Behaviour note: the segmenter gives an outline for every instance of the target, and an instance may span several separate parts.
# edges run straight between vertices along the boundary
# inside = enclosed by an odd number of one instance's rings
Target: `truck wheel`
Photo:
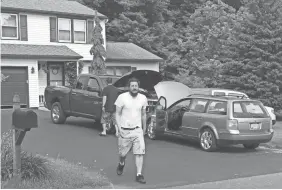
[[[66,119],[66,117],[60,103],[58,102],[56,102],[52,104],[51,115],[51,116],[53,123],[57,124],[61,124],[65,123]]]
[[[257,149],[255,148],[259,147],[259,143],[255,143],[251,144],[243,144],[243,146],[247,149]]]
[[[208,128],[206,128],[201,132],[200,139],[200,143],[201,147],[204,151],[211,152],[216,150],[217,148],[216,139],[214,134],[212,130]]]

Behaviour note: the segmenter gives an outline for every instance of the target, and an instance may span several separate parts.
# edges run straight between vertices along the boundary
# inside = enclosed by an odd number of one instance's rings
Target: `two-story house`
[[[90,65],[93,58],[90,53],[92,33],[94,26],[94,19],[95,11],[75,1],[61,0],[2,0],[1,5],[1,106],[11,106],[14,93],[20,94],[21,104],[30,107],[39,107],[43,101],[44,89],[49,85],[65,85],[65,77],[64,64],[71,62],[83,62],[82,73],[88,73],[90,69]],[[145,69],[159,71],[159,63],[163,59],[131,43],[106,42],[105,25],[108,19],[105,15],[98,13],[100,19],[100,23],[103,29],[102,34],[105,41],[105,47],[107,52],[106,63],[108,74],[120,76],[132,70]],[[47,68],[50,72],[45,72]]]

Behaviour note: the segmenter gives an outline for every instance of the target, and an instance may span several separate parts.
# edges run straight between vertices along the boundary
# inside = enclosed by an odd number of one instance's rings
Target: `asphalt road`
[[[123,176],[116,176],[116,167],[118,162],[117,149],[117,138],[113,136],[99,137],[99,130],[93,126],[93,121],[81,118],[68,118],[66,124],[60,125],[53,124],[50,118],[50,112],[35,110],[38,115],[39,128],[28,132],[23,142],[22,148],[27,151],[53,157],[60,157],[75,163],[80,163],[89,167],[101,170],[112,182],[116,188],[122,188],[126,187],[137,188],[161,188],[200,183],[231,179],[235,178],[253,176],[273,173],[282,172],[282,151],[263,148],[251,151],[245,149],[241,146],[228,147],[224,148],[217,152],[210,153],[202,151],[196,143],[177,139],[173,137],[168,137],[162,140],[153,141],[146,138],[146,151],[144,171],[144,176],[147,181],[147,185],[139,185],[134,181],[136,172],[134,162],[134,157],[130,153],[127,159]],[[12,110],[2,110],[1,115],[1,128],[2,132],[8,131],[11,125]]]

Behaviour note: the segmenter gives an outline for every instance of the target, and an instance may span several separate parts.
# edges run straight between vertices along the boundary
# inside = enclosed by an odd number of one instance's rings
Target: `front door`
[[[204,117],[206,108],[208,101],[209,100],[201,99],[193,99],[190,107],[188,112],[185,112],[182,122],[182,129],[183,133],[189,136],[197,137],[198,136],[198,132],[202,124]]]
[[[66,85],[64,83],[64,70],[63,63],[48,63],[48,71],[49,69],[48,77],[49,81],[48,79],[48,85],[53,86],[62,86]]]
[[[87,76],[80,76],[78,80],[77,81],[76,86],[71,90],[70,99],[70,103],[72,112],[81,114],[85,112],[84,103],[85,99],[86,89],[88,78]]]
[[[84,104],[83,106],[85,110],[85,114],[90,115],[96,119],[100,119],[101,118],[102,108],[102,96],[101,92],[102,90],[96,78],[94,78],[90,77],[88,82],[86,90],[87,90],[85,99]],[[97,89],[97,92],[94,92],[88,89],[89,86],[92,89]]]

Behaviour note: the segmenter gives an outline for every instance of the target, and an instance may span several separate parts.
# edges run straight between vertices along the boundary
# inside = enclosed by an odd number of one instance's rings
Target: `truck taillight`
[[[228,120],[227,125],[227,127],[228,129],[231,134],[239,134],[238,125],[238,121],[234,119],[235,120]]]

